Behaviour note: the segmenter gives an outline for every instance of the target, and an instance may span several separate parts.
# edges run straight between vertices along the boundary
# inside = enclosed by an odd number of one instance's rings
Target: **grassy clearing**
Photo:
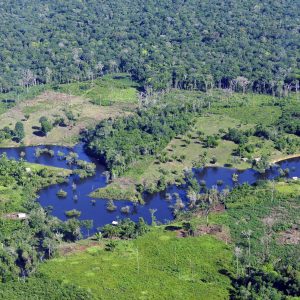
[[[291,195],[299,195],[300,197],[300,180],[298,179],[297,181],[285,182],[278,182],[276,185],[276,190],[281,193]]]
[[[32,99],[36,97],[47,90],[50,89],[50,85],[42,85],[38,86],[35,86],[31,87],[27,90],[28,89],[19,88],[14,91],[7,93],[0,93],[0,115],[7,111],[19,103],[26,100]]]
[[[55,144],[70,146],[74,145],[78,140],[79,134],[81,130],[90,126],[95,126],[100,120],[128,114],[135,108],[137,101],[137,90],[138,86],[132,82],[129,77],[118,73],[118,75],[108,75],[96,80],[82,83],[74,83],[54,86],[33,87],[29,89],[29,94],[18,101],[14,106],[9,109],[0,109],[1,128],[7,126],[13,129],[16,121],[22,121],[25,129],[25,137],[23,141],[24,145]],[[39,130],[39,119],[43,116],[47,117],[52,122],[58,118],[63,118],[68,126],[55,126],[47,136],[43,136]],[[18,146],[18,144],[9,140],[1,142],[1,147]],[[75,116],[76,121],[69,121],[66,114],[70,112]],[[15,98],[16,94],[6,95],[6,97]],[[24,116],[29,115],[28,121]],[[37,96],[32,98],[29,96]]]
[[[223,94],[219,94],[219,100],[222,100],[212,107],[212,112],[228,116],[234,119],[238,120],[243,124],[258,124],[269,125],[273,124],[277,121],[281,114],[280,107],[274,105],[274,98],[268,95],[248,94],[243,95],[243,94],[236,93],[231,95],[224,99],[222,95]]]
[[[79,83],[64,84],[57,87],[56,90],[63,93],[72,95],[81,96],[85,98],[90,100],[94,104],[107,106],[116,103],[137,103],[137,90],[139,86],[131,80],[129,75],[125,74],[111,74],[95,80]]]
[[[220,241],[208,236],[193,238],[177,238],[174,233],[164,231],[160,228],[153,228],[150,233],[136,240],[128,241],[118,241],[116,250],[112,252],[105,251],[102,245],[91,247],[81,253],[73,254],[55,259],[41,265],[40,272],[46,276],[60,280],[64,283],[71,283],[83,288],[89,289],[98,299],[171,299],[229,299],[230,279],[219,272],[225,269],[230,270],[231,257],[230,248]]]
[[[71,174],[72,172],[71,170],[57,167],[41,165],[41,164],[25,162],[26,167],[30,168],[33,172],[38,171],[45,169],[47,169],[48,172],[53,172],[53,174],[59,174],[67,176]]]
[[[124,199],[125,194],[131,201],[139,201],[142,195],[134,188],[137,184],[145,186],[150,190],[155,188],[156,184],[162,176],[168,184],[181,184],[184,174],[184,169],[192,167],[194,162],[198,162],[200,157],[206,153],[206,165],[223,166],[230,166],[239,169],[245,169],[251,167],[251,160],[264,155],[270,157],[270,162],[288,154],[276,150],[274,143],[270,140],[264,140],[254,136],[250,137],[248,144],[253,145],[254,149],[249,162],[233,156],[233,151],[239,147],[231,141],[221,140],[216,148],[208,148],[204,147],[198,132],[203,132],[205,136],[211,135],[220,134],[220,130],[226,130],[233,127],[243,130],[254,128],[257,124],[272,125],[277,122],[281,114],[280,107],[274,105],[274,100],[271,96],[252,94],[236,94],[228,95],[217,90],[212,96],[211,108],[202,115],[196,118],[194,126],[183,136],[178,137],[172,140],[163,152],[167,153],[168,161],[163,164],[153,157],[149,157],[139,161],[132,165],[130,169],[120,178],[115,179],[111,184],[104,188],[97,190],[90,195],[97,198]],[[171,102],[174,97],[183,101],[193,101],[200,98],[204,95],[196,92],[178,91],[174,91],[167,96]],[[299,137],[290,135],[292,138],[299,139]],[[213,158],[217,161],[213,164],[211,163]],[[179,161],[173,157],[181,158]]]

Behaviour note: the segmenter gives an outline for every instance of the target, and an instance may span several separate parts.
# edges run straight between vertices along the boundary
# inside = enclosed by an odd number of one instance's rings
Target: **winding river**
[[[53,185],[40,191],[38,200],[43,207],[53,206],[52,214],[63,220],[67,219],[64,212],[73,209],[81,211],[80,219],[93,219],[94,227],[93,231],[102,226],[120,218],[129,217],[136,222],[139,217],[143,217],[149,223],[151,219],[149,209],[157,209],[155,215],[158,221],[162,222],[166,222],[173,219],[172,210],[170,207],[174,201],[166,201],[166,193],[178,193],[184,201],[187,201],[185,194],[184,187],[170,186],[163,192],[157,193],[150,195],[145,195],[145,205],[136,205],[129,201],[114,201],[118,209],[112,213],[106,210],[106,200],[97,199],[94,204],[88,194],[97,188],[104,187],[106,184],[104,173],[105,167],[89,156],[84,152],[82,144],[78,144],[73,148],[69,148],[58,146],[47,146],[48,149],[54,150],[55,154],[60,151],[66,154],[71,151],[76,152],[81,160],[96,163],[96,175],[85,179],[80,179],[75,175],[71,175],[69,182],[60,184]],[[252,184],[261,179],[272,179],[279,176],[279,168],[290,170],[288,177],[300,177],[300,158],[296,158],[283,161],[278,163],[277,167],[273,167],[264,174],[260,174],[252,169],[241,171],[220,167],[208,167],[194,171],[199,182],[204,180],[208,189],[216,185],[218,180],[222,180],[223,184],[218,186],[219,191],[224,188],[233,186],[232,175],[237,172],[238,176],[238,182]],[[35,149],[38,147],[26,147],[22,148],[10,148],[0,149],[0,154],[6,152],[9,158],[20,159],[20,152],[25,152],[25,159],[29,162],[64,168],[72,168],[67,165],[65,160],[61,160],[56,154],[53,158],[46,154],[42,154],[39,158],[35,157]],[[57,191],[61,188],[69,193],[66,198],[60,198],[56,196]],[[121,214],[120,208],[127,205],[131,208],[130,214]],[[77,189],[73,192],[72,187],[73,182],[77,184]],[[74,200],[74,195],[78,195],[78,200]],[[44,146],[39,147],[44,149]]]

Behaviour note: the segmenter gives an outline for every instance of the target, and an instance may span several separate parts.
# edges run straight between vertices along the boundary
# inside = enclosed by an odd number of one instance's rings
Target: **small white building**
[[[112,221],[112,225],[118,225],[120,223],[117,221]]]
[[[17,218],[20,219],[26,219],[27,218],[27,214],[25,213],[17,213]]]
[[[293,180],[298,180],[298,177],[294,176],[296,177],[292,177]]]

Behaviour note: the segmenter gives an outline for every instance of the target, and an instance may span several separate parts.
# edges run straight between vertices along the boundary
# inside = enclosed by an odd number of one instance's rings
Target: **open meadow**
[[[52,86],[48,85],[41,87],[34,87],[30,88],[27,96],[27,91],[22,91],[21,96],[15,93],[7,94],[5,99],[3,94],[0,111],[1,129],[7,126],[13,130],[17,121],[21,121],[24,126],[25,136],[22,142],[25,146],[47,144],[72,146],[78,141],[80,132],[90,126],[95,126],[100,120],[122,116],[131,112],[137,106],[137,91],[138,85],[131,81],[127,75],[121,74],[114,75],[116,76],[108,75],[95,80],[82,83],[74,83]],[[45,134],[40,129],[40,121],[41,117],[45,117],[52,123],[58,122],[49,133]],[[19,146],[14,140],[3,140],[0,144],[3,147]],[[12,97],[14,98],[13,102],[6,103]]]
[[[71,254],[54,259],[41,266],[40,270],[42,274],[54,279],[58,279],[67,284],[71,283],[83,288],[90,290],[96,299],[110,299],[114,298],[123,299],[172,299],[228,299],[230,287],[230,279],[221,271],[230,269],[231,258],[230,247],[210,236],[182,238],[177,237],[175,233],[153,228],[149,233],[132,241],[116,241],[117,245],[113,252],[106,251],[102,243],[88,248],[79,253]]]

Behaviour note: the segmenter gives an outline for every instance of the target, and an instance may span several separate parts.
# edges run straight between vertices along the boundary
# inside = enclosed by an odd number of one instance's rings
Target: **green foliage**
[[[143,218],[139,218],[139,221],[136,223],[126,218],[122,220],[116,225],[108,224],[101,228],[99,228],[99,230],[102,234],[103,237],[108,238],[117,238],[126,239],[135,238],[146,233],[149,229],[148,225],[145,222]]]
[[[53,129],[53,125],[52,124],[46,117],[42,117],[40,120],[41,127],[41,131],[46,135]]]
[[[59,299],[70,300],[91,300],[95,299],[89,292],[74,285],[70,284],[64,284],[54,279],[49,279],[45,277],[41,276],[42,277],[36,277],[30,278],[24,281],[14,281],[3,284],[0,284],[0,299],[18,300],[21,299],[44,299],[55,300]]]
[[[232,257],[230,249],[222,242],[208,236],[189,238],[177,238],[174,233],[154,228],[147,233],[135,240],[115,240],[114,251],[105,251],[102,246],[97,247],[97,251],[88,251],[54,259],[41,266],[40,271],[51,278],[71,283],[90,290],[94,296],[103,299],[109,299],[116,298],[120,299],[137,298],[145,296],[151,299],[229,299],[230,280],[222,271],[226,269],[231,272],[230,264]]]
[[[300,136],[300,106],[295,103],[291,104],[288,104],[283,106],[283,112],[281,117],[278,122],[278,127],[288,133],[294,134]]]
[[[292,1],[274,1],[262,3],[256,0],[244,1],[239,0],[230,5],[225,1],[205,1],[193,0],[185,2],[166,0],[159,2],[151,0],[146,3],[139,1],[112,1],[105,0],[100,7],[97,0],[87,2],[60,2],[48,0],[42,2],[35,0],[25,3],[15,0],[3,4],[2,23],[0,38],[3,43],[3,54],[0,61],[1,89],[6,91],[19,83],[26,88],[37,83],[58,83],[87,79],[92,80],[105,72],[115,72],[119,70],[130,73],[146,85],[159,89],[170,87],[209,89],[215,83],[227,87],[231,87],[243,92],[251,87],[258,91],[266,91],[281,94],[284,82],[291,84],[299,77],[297,21],[299,14]],[[79,88],[86,92],[87,87],[83,85]]]
[[[35,200],[37,190],[48,185],[62,182],[69,173],[63,170],[30,164],[20,161],[9,160],[5,155],[0,156],[0,209],[2,213],[0,220],[0,242],[2,246],[0,253],[0,282],[7,282],[19,276],[31,276],[36,270],[37,266],[41,260],[52,257],[56,252],[58,245],[63,241],[74,241],[81,237],[80,225],[82,225],[80,221],[71,219],[66,222],[62,222],[56,218],[49,215],[40,206]],[[20,220],[14,216],[18,212],[24,212],[27,214],[25,220]]]
[[[242,144],[242,145],[247,143],[248,142],[248,138],[246,134],[245,134],[241,131],[236,128],[229,128],[227,133],[225,134],[224,139],[232,141],[238,144]]]
[[[71,110],[65,110],[65,114],[68,120],[71,121],[76,121],[76,118]]]
[[[75,218],[80,217],[81,213],[81,212],[75,209],[71,209],[73,210],[66,211],[65,214],[68,218]]]
[[[67,197],[67,192],[62,189],[61,189],[56,193],[58,197],[63,198]]]
[[[8,127],[7,126],[5,127],[4,128],[0,130],[0,142],[4,141],[5,140],[9,140],[13,138],[14,134],[13,130],[12,130]]]
[[[110,211],[114,211],[118,208],[117,207],[114,203],[113,200],[108,200],[106,207],[107,210]]]
[[[207,136],[203,142],[204,147],[209,148],[215,148],[219,145],[218,144],[219,137],[215,135],[213,135],[209,136],[211,135]]]
[[[191,121],[197,110],[192,103],[172,103],[166,105],[162,105],[140,110],[135,115],[116,119],[115,121],[107,120],[100,122],[95,129],[89,132],[87,138],[87,145],[88,151],[99,158],[104,161],[114,177],[119,175],[125,172],[130,164],[147,155],[154,155],[163,149],[167,145],[169,141],[177,135],[183,133],[188,129],[192,122]]]
[[[294,296],[297,300],[300,295],[299,270],[294,269],[292,266],[283,266],[283,267],[274,269],[274,267],[270,262],[269,266],[258,269],[251,268],[248,274],[237,279],[234,283],[236,289],[234,295],[234,299],[259,299],[257,298],[266,299],[284,299],[289,296],[289,299],[294,299]]]
[[[16,138],[18,142],[21,142],[25,136],[24,127],[24,126],[22,122],[18,122],[15,124],[15,128],[14,133]]]
[[[79,160],[77,158],[74,164],[76,165],[77,169],[73,170],[73,173],[78,175],[81,178],[85,178],[91,176],[93,176],[95,173],[96,166],[94,163],[90,163],[83,160]]]

